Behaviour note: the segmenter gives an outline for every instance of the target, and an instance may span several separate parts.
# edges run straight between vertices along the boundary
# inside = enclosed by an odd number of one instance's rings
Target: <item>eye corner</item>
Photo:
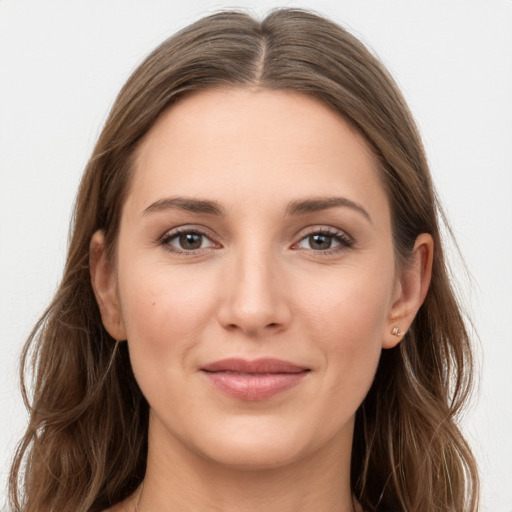
[[[306,231],[300,234],[299,240],[292,245],[289,249],[306,251],[309,253],[317,254],[323,256],[338,254],[352,248],[354,244],[354,239],[344,231],[337,228],[322,226],[313,226]],[[315,248],[311,244],[315,236],[320,239],[313,242],[319,245]],[[309,247],[304,247],[300,245],[304,243],[309,244]]]
[[[167,251],[178,256],[192,256],[204,254],[207,250],[222,248],[222,244],[216,241],[213,236],[208,233],[203,229],[195,226],[181,226],[176,228],[168,230],[157,240],[157,244],[162,247]],[[188,241],[186,237],[191,237]],[[190,246],[185,247],[186,243]]]

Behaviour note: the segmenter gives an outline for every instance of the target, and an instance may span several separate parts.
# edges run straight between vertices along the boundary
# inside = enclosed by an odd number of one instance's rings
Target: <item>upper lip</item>
[[[201,370],[211,372],[229,372],[250,374],[297,373],[308,371],[308,368],[286,361],[273,358],[262,358],[250,361],[240,358],[229,358],[209,363],[201,367]]]

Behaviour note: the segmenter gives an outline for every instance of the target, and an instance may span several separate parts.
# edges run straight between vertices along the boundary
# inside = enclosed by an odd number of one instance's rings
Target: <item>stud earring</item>
[[[394,336],[400,337],[404,335],[406,333],[401,332],[398,326],[394,326],[391,332]]]

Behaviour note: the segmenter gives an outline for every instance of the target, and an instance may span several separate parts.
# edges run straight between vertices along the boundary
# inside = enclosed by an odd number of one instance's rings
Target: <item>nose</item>
[[[224,274],[219,312],[219,320],[223,327],[231,331],[238,331],[250,337],[257,337],[286,330],[292,317],[284,278],[275,257],[266,252],[248,249],[242,254],[236,254],[229,264]]]

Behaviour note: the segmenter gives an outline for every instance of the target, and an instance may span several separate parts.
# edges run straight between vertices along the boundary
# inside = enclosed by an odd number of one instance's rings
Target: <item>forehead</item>
[[[247,200],[248,191],[254,203],[263,194],[269,206],[271,199],[292,200],[299,196],[344,194],[352,196],[353,200],[360,202],[365,198],[377,208],[387,208],[387,199],[380,183],[376,160],[366,142],[339,115],[316,99],[300,93],[259,89],[226,88],[195,93],[183,98],[162,114],[137,148],[133,181],[127,202],[135,203],[138,211],[160,195],[208,196],[220,201]]]

